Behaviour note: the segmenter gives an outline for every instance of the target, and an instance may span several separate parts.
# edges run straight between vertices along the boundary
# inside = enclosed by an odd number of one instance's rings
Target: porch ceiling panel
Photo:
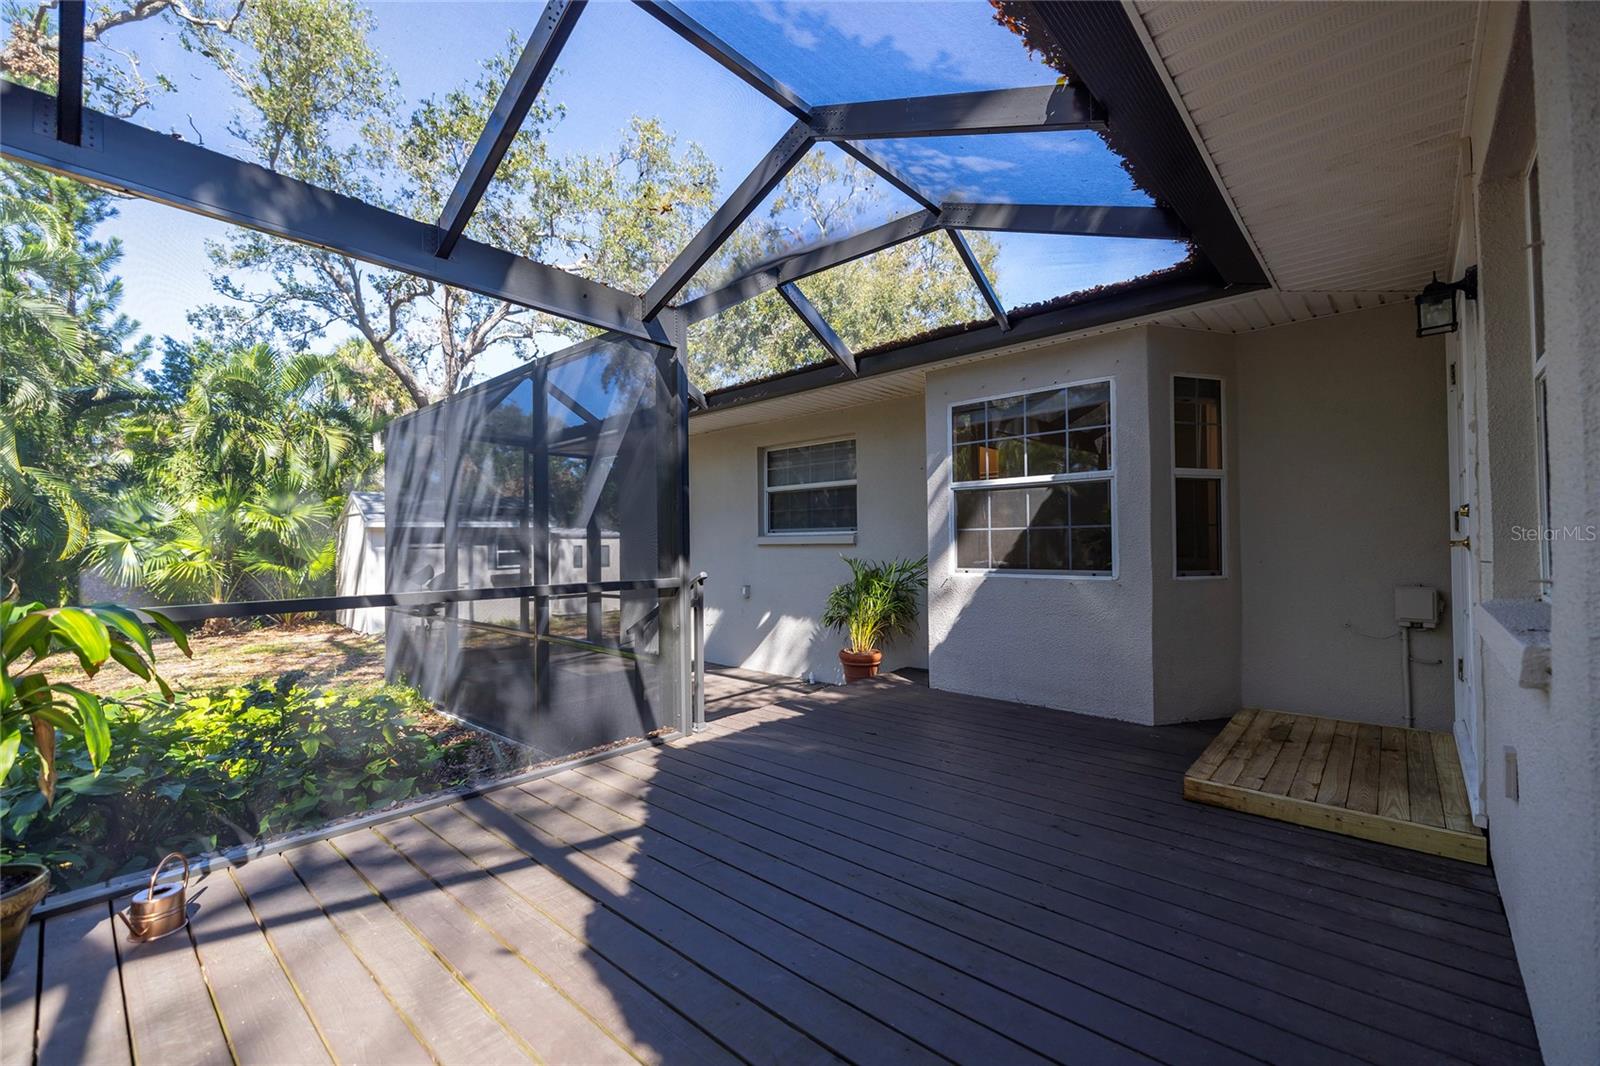
[[[1410,292],[1360,291],[1283,292],[1268,290],[1215,301],[1167,313],[1154,319],[1153,324],[1183,329],[1223,333],[1242,333],[1395,304],[1409,304],[1413,298]]]
[[[1229,196],[1280,289],[1377,292],[1416,291],[1447,258],[1478,7],[1470,3],[1193,4],[1137,0],[1132,5]]]

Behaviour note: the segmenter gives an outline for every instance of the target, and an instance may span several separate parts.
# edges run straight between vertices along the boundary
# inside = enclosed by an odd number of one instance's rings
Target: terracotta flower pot
[[[839,656],[843,669],[845,682],[849,683],[878,676],[879,670],[884,654],[878,650],[859,652],[848,650],[840,650]]]
[[[30,863],[15,863],[0,867],[0,883],[4,884],[0,896],[0,979],[8,974],[32,910],[49,890],[49,871],[45,867]]]

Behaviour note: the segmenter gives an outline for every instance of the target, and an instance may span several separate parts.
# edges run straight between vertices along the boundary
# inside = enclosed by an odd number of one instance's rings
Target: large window
[[[1177,376],[1173,377],[1173,438],[1175,573],[1179,577],[1215,577],[1224,575],[1222,514],[1225,497],[1222,422],[1222,381],[1213,377]]]
[[[1106,379],[959,405],[950,413],[957,568],[977,570],[1010,570],[1106,577],[1114,573],[1112,386]]]
[[[766,449],[762,454],[763,534],[780,535],[853,532],[857,526],[856,443],[853,438],[791,447]]]

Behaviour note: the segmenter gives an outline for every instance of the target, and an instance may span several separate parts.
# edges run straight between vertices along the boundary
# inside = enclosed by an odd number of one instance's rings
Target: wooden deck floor
[[[1475,867],[1184,802],[1177,783],[1217,727],[1150,729],[935,692],[899,680],[815,691],[749,675],[723,675],[713,695],[711,729],[688,743],[636,752],[208,875],[189,931],[151,944],[129,944],[104,905],[36,922],[3,997],[3,1063],[116,1063],[504,1062],[595,1063],[1031,1062],[1514,1063],[1539,1060],[1518,970],[1491,874]]]
[[[1471,819],[1454,739],[1450,734],[1375,725],[1249,708],[1235,715],[1183,776],[1184,796],[1195,801],[1483,865],[1488,863],[1486,838]]]

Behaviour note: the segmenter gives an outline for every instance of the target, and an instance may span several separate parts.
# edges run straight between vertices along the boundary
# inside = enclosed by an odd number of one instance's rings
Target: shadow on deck
[[[149,944],[130,944],[104,905],[36,922],[4,992],[3,1062],[207,1062],[814,1062],[841,1059],[862,1062],[1536,1062],[1539,1055],[1493,876],[1481,868],[1184,802],[1179,782],[1221,724],[1153,729],[940,692],[896,679],[828,689],[736,670],[713,676],[706,733],[667,747],[638,751],[208,875],[189,931]]]

